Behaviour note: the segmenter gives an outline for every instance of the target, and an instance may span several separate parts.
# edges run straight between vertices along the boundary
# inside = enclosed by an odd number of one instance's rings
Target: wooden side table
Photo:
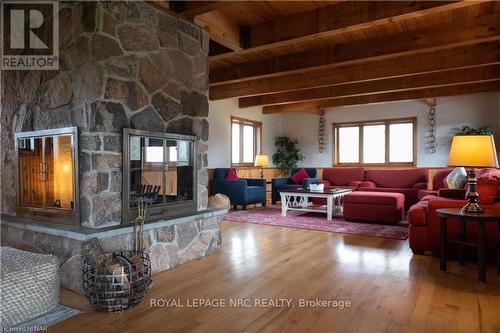
[[[486,245],[485,230],[485,224],[489,222],[497,222],[497,228],[496,256],[497,264],[497,274],[500,274],[500,211],[490,210],[480,214],[466,213],[462,213],[460,208],[436,209],[437,214],[440,218],[440,271],[446,271],[447,265],[447,243],[459,244],[459,265],[465,266],[465,246],[469,246],[476,247],[478,251],[478,265],[479,267],[478,280],[484,282],[486,277],[485,252]],[[459,240],[449,239],[447,235],[447,227],[448,219],[458,219],[459,223]],[[466,237],[466,222],[475,222],[478,226],[478,234],[477,243],[467,242]]]

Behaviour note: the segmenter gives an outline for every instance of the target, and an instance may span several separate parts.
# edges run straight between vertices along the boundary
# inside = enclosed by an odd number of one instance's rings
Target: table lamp
[[[457,135],[453,137],[448,162],[448,166],[458,167],[459,166],[468,168],[468,183],[469,187],[466,195],[468,202],[462,209],[462,213],[481,213],[484,211],[477,203],[479,195],[476,189],[477,182],[475,168],[488,167],[499,167],[498,160],[493,135]]]
[[[263,167],[268,166],[269,162],[269,160],[268,155],[256,155],[255,160],[254,166],[257,167],[261,167],[261,176],[262,180],[264,178],[264,174]]]

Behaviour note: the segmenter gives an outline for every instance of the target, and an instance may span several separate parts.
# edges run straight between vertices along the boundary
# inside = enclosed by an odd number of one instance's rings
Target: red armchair
[[[435,211],[440,208],[460,208],[464,206],[466,202],[464,199],[465,193],[465,189],[452,190],[450,189],[439,190],[440,196],[429,195],[425,197],[418,203],[412,206],[408,212],[409,232],[409,245],[414,254],[421,254],[425,251],[430,251],[435,253],[439,253],[439,235],[440,231],[439,224],[439,218]],[[488,251],[495,251],[496,245],[496,237],[497,233],[496,224],[492,223],[488,223],[486,227],[487,247]],[[467,223],[466,235],[468,239],[477,239],[477,227],[475,223]],[[458,221],[448,223],[448,236],[458,238]],[[498,201],[492,204],[481,204],[482,208],[500,210],[500,202]],[[462,199],[455,199],[458,197]]]

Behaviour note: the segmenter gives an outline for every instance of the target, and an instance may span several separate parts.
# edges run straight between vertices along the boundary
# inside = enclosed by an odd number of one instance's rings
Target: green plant
[[[300,149],[297,147],[298,141],[285,136],[275,138],[275,144],[277,148],[277,152],[273,156],[273,163],[278,166],[282,167],[285,171],[285,175],[289,175],[292,168],[296,166],[298,162],[303,160],[304,156],[300,153]]]
[[[489,127],[488,126],[484,126],[476,129],[466,125],[465,125],[461,127],[461,131],[456,135],[493,135],[493,133]]]

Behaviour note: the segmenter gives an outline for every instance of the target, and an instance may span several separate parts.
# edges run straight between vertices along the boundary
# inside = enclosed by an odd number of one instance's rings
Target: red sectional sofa
[[[409,232],[409,243],[410,247],[414,253],[421,254],[427,251],[439,253],[440,222],[435,210],[442,208],[460,208],[464,206],[466,202],[465,197],[466,193],[466,189],[455,189],[441,188],[434,194],[427,195],[421,198],[419,202],[411,207],[408,212]],[[477,190],[479,193],[479,203],[482,208],[490,210],[500,210],[500,169],[488,168],[490,169],[481,169],[476,171],[478,181]],[[497,223],[486,223],[487,253],[495,253],[497,232]],[[466,237],[471,240],[477,239],[477,223],[467,223]],[[448,223],[448,233],[450,237],[458,238],[458,221]],[[435,179],[437,183],[440,179]]]
[[[428,175],[428,169],[379,169],[367,170],[365,173],[365,181],[357,190],[362,191],[402,193],[405,197],[405,209],[409,209],[414,204],[418,202],[418,192],[423,189],[427,189]]]
[[[405,202],[404,206],[406,210],[414,204],[418,202],[418,191],[427,189],[428,175],[428,170],[415,168],[411,169],[375,169],[369,170],[359,167],[354,168],[327,168],[323,170],[322,181],[326,187],[333,188],[350,188],[356,191],[371,192],[383,192],[402,193],[405,197]],[[324,202],[319,200],[314,200],[314,203],[320,204]]]

